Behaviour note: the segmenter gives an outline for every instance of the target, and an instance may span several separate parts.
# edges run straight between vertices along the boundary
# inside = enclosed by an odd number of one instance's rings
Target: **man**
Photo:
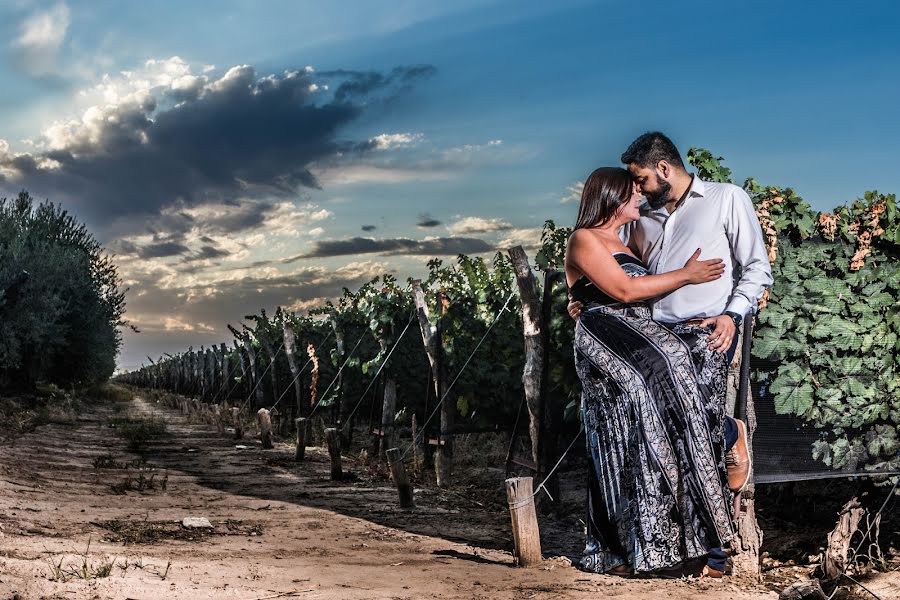
[[[620,157],[647,199],[639,220],[626,226],[622,233],[624,243],[646,263],[651,273],[663,273],[683,266],[697,248],[702,249],[702,256],[723,258],[727,272],[736,274],[703,284],[686,286],[655,300],[652,307],[654,320],[664,323],[696,350],[706,346],[726,356],[720,363],[722,383],[727,379],[727,369],[736,349],[738,328],[773,281],[759,222],[749,196],[740,188],[732,184],[705,182],[687,171],[678,151],[670,139],[660,132],[651,132],[639,136]],[[742,421],[728,417],[724,421],[725,458],[729,488],[737,493],[747,485],[751,466],[746,441],[746,427]],[[708,574],[721,577],[725,570],[725,554],[714,548],[708,561]],[[722,406],[708,407],[712,414],[724,411],[724,394],[717,394]],[[568,312],[577,319],[581,307],[579,303],[571,302]]]

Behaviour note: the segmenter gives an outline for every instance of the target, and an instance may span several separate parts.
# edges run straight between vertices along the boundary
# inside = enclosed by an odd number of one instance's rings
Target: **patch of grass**
[[[164,421],[153,418],[140,418],[127,417],[110,420],[109,426],[116,429],[117,435],[126,441],[130,450],[135,451],[139,451],[143,449],[153,440],[160,437],[166,433],[166,425]]]
[[[78,579],[88,581],[96,579],[110,577],[119,557],[105,557],[98,562],[92,562],[89,558],[89,551],[91,542],[90,537],[86,549],[75,561],[66,562],[65,556],[56,561],[47,558],[49,569],[48,578],[53,581],[64,582],[74,579]],[[128,565],[126,558],[124,569],[127,569]]]
[[[121,384],[111,382],[107,382],[88,389],[84,393],[84,395],[104,403],[117,403],[117,404],[130,402],[134,397],[134,393],[132,389]]]
[[[139,472],[136,478],[129,474],[120,482],[110,486],[113,493],[119,495],[124,495],[128,491],[134,491],[143,492],[143,491],[159,489],[165,491],[167,488],[168,474],[165,475],[157,481],[155,472],[151,472],[147,475],[143,472]]]

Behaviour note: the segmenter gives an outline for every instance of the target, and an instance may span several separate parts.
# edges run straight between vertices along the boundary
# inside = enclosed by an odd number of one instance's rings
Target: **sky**
[[[113,256],[127,287],[127,318],[141,333],[126,330],[118,366],[132,369],[160,355],[231,339],[225,324],[278,305],[302,312],[387,271],[401,278],[422,275],[429,257],[452,261],[458,252],[485,256],[519,243],[533,251],[546,218],[570,226],[576,215],[579,185],[595,167],[614,164],[632,139],[648,130],[664,130],[684,152],[697,145],[724,157],[738,182],[751,175],[764,184],[793,187],[819,211],[851,201],[867,190],[900,192],[900,35],[900,3],[887,0],[859,3],[580,1],[533,2],[500,0],[327,2],[222,0],[216,3],[158,0],[153,2],[0,0],[0,179],[0,195],[11,196],[26,188],[34,197],[59,203],[87,224]]]

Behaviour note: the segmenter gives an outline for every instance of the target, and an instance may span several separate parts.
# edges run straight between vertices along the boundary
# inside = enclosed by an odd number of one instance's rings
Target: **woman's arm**
[[[566,262],[586,277],[597,287],[609,296],[621,302],[627,303],[651,299],[665,294],[692,283],[701,283],[718,279],[724,273],[724,264],[722,259],[697,260],[701,251],[698,249],[684,267],[663,274],[638,277],[629,277],[608,250],[597,240],[580,234],[576,231],[570,238],[567,249]]]

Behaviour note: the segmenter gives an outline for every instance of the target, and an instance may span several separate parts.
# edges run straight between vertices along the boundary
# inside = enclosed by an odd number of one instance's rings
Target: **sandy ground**
[[[417,508],[407,511],[397,508],[396,491],[385,482],[364,476],[363,468],[348,459],[345,469],[361,476],[336,483],[329,479],[327,457],[320,448],[309,449],[307,462],[294,464],[292,446],[280,444],[273,450],[262,450],[254,439],[237,442],[205,425],[188,424],[180,414],[136,398],[128,409],[132,414],[154,414],[167,422],[168,431],[144,453],[145,465],[109,427],[110,408],[91,407],[73,424],[43,426],[0,451],[0,598],[266,599],[285,598],[356,599],[387,598],[603,598],[670,600],[701,598],[739,600],[777,598],[777,593],[731,580],[635,580],[581,573],[560,555],[533,569],[515,569],[510,552],[508,515],[503,510],[478,503],[459,494],[417,489]],[[581,544],[581,532],[574,527],[545,527],[544,557]],[[179,523],[186,516],[207,517],[215,528],[207,532],[187,531]],[[112,562],[110,576],[95,576]]]

